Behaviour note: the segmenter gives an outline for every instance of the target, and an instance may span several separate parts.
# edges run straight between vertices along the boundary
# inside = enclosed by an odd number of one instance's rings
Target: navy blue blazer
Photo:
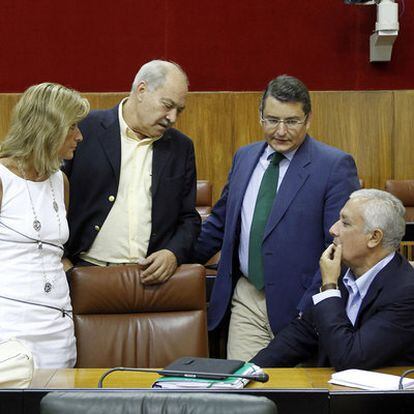
[[[347,200],[351,192],[359,188],[359,183],[355,163],[352,156],[307,136],[295,154],[279,189],[265,229],[262,247],[267,308],[270,322],[273,332],[278,332],[296,316],[300,301],[318,271],[320,256],[331,239],[329,228],[338,219],[340,210]],[[223,318],[230,303],[234,286],[240,276],[238,254],[240,227],[240,213],[244,195],[252,173],[267,144],[262,141],[241,148],[235,155],[226,185],[219,200],[214,207],[210,216],[203,224],[195,249],[195,261],[204,263],[217,252],[221,250],[221,258],[209,306],[208,315],[209,329],[214,329]]]
[[[414,365],[414,270],[406,259],[396,254],[389,264],[380,271],[373,281],[362,303],[354,327],[346,315],[346,307],[348,293],[341,279],[339,286],[343,298],[328,298],[314,306],[280,332],[272,342],[251,360],[262,367],[285,367],[294,366],[318,353],[318,366],[333,366],[337,370],[354,368],[363,369],[371,369],[387,366],[406,366]]]
[[[70,234],[66,247],[68,257],[74,259],[81,252],[89,249],[97,234],[97,228],[102,226],[113,205],[112,196],[116,197],[120,176],[121,152],[120,129],[118,115],[118,106],[108,110],[93,111],[79,125],[84,139],[78,146],[73,159],[65,163],[63,169],[70,181],[70,201],[68,215]],[[179,264],[190,261],[191,252],[200,228],[200,217],[195,209],[196,187],[196,172],[194,150],[192,140],[177,130],[170,128],[164,134],[162,138],[153,144],[152,185],[152,224],[148,255],[163,248],[171,250],[176,256]]]

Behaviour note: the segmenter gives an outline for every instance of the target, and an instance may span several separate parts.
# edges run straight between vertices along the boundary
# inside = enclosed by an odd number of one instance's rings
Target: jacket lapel
[[[389,273],[394,273],[398,265],[398,256],[399,255],[395,254],[394,258],[378,273],[372,282],[361,304],[355,323],[355,327],[359,326],[361,318],[363,317],[365,312],[371,308],[371,304],[374,302],[378,295],[382,291],[385,281],[383,279],[389,277]]]
[[[259,142],[244,153],[240,155],[240,159],[235,166],[232,175],[232,192],[230,206],[232,210],[232,215],[238,219],[240,218],[241,209],[246,190],[254,170],[261,156],[267,145],[267,142]]]
[[[121,146],[120,129],[118,117],[118,109],[119,105],[109,111],[107,116],[101,121],[102,131],[99,141],[113,170],[117,182],[119,182],[120,175],[121,153]]]
[[[264,240],[271,233],[278,224],[297,194],[309,176],[309,173],[306,169],[307,165],[311,163],[311,158],[310,149],[311,143],[310,138],[306,136],[305,140],[295,154],[291,162],[277,194],[264,233]]]

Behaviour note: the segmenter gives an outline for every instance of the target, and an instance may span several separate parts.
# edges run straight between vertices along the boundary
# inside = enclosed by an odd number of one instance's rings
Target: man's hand
[[[162,249],[150,255],[145,259],[139,262],[140,264],[148,266],[146,270],[142,274],[141,278],[141,282],[148,285],[162,283],[168,280],[172,275],[175,271],[177,267],[177,260],[175,255],[171,251],[166,249]]]
[[[323,253],[321,257],[319,262],[322,279],[322,285],[326,284],[331,283],[337,284],[338,279],[340,275],[341,267],[342,245],[337,245],[331,244]]]

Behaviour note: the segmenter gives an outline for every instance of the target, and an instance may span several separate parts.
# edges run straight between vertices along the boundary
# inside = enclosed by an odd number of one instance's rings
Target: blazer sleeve
[[[191,142],[186,161],[185,172],[185,182],[184,189],[181,200],[181,209],[178,218],[176,229],[173,235],[166,245],[165,248],[173,252],[177,259],[178,264],[191,262],[191,253],[195,242],[200,231],[200,224],[201,220],[199,215],[195,208],[196,192],[196,169],[194,147]]]
[[[214,255],[221,250],[224,236],[227,210],[227,203],[233,172],[237,157],[237,153],[233,159],[233,163],[229,173],[227,181],[222,191],[220,198],[214,206],[209,216],[202,225],[201,232],[197,240],[194,250],[194,255],[193,260],[197,263],[204,264]]]
[[[299,363],[307,360],[317,353],[318,347],[318,338],[315,330],[312,324],[310,312],[294,320],[277,334],[275,338],[271,341],[267,347],[262,350],[250,361],[262,367],[293,367]]]
[[[329,298],[322,301],[315,306],[313,312],[313,320],[319,335],[320,345],[328,357],[331,365],[337,370],[341,370],[353,368],[370,369],[388,365],[402,356],[414,344],[414,286],[410,285],[396,290],[388,302],[380,303],[367,319],[354,327],[348,318],[341,298]]]
[[[329,232],[330,228],[339,218],[339,212],[348,200],[351,193],[359,189],[360,187],[357,171],[354,159],[348,154],[342,154],[332,166],[331,169],[324,201],[323,211],[325,247],[327,247],[332,241],[332,237]],[[313,278],[312,282],[302,298],[297,308],[301,312],[311,308],[312,304],[312,296],[317,293],[321,283],[321,276],[319,268]]]

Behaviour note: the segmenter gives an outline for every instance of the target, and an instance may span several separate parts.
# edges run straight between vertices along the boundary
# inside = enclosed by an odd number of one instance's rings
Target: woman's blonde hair
[[[30,87],[24,92],[13,111],[10,129],[0,146],[0,158],[9,157],[20,159],[24,165],[30,162],[40,176],[48,176],[58,170],[62,161],[59,157],[59,151],[68,133],[70,127],[86,117],[90,109],[89,102],[80,96],[78,92],[58,84],[50,83],[42,83]]]

